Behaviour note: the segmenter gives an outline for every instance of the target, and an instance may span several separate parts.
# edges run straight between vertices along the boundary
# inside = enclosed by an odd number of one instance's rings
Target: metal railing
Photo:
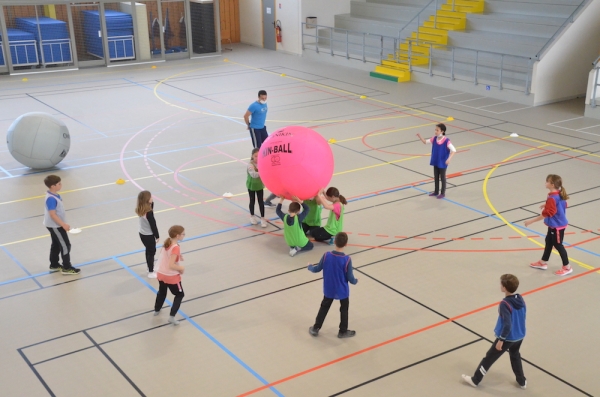
[[[551,45],[562,32],[566,29],[567,25],[574,22],[575,17],[582,8],[592,1],[590,0],[583,0],[571,14],[551,37],[534,57],[538,60],[542,59],[541,58]]]
[[[593,62],[593,66],[595,71],[595,80],[593,85],[591,101],[591,107],[594,108],[598,105],[597,104],[596,98],[598,91],[597,91],[599,84],[600,86],[600,56]]]
[[[450,69],[447,73],[451,80],[471,81],[476,85],[484,81],[486,85],[494,86],[502,90],[510,74],[524,76],[523,91],[527,96],[530,92],[532,75],[533,58],[440,44],[411,38],[407,39],[408,51],[399,51],[400,38],[348,30],[325,26],[308,24],[315,27],[314,33],[305,33],[304,28],[306,24],[302,22],[302,47],[303,51],[307,49],[307,45],[314,45],[314,50],[318,53],[324,52],[334,56],[340,56],[365,62],[381,63],[385,58],[407,65],[410,72],[416,69],[427,70],[430,76],[445,75],[434,67],[435,61],[449,62]],[[426,66],[415,65],[412,57],[419,58],[429,58]],[[415,45],[429,48],[428,55],[418,53],[413,50]],[[368,38],[375,38],[372,42],[378,45],[367,44]],[[495,82],[491,78],[490,73],[497,73]],[[305,37],[312,38],[315,42],[306,42]],[[335,38],[334,33],[339,33],[342,37]],[[480,70],[485,68],[489,71],[486,73]],[[338,44],[338,49],[333,48]]]
[[[402,38],[402,32],[408,28],[416,20],[416,29],[414,30],[416,33],[416,39],[420,38],[419,37],[419,28],[421,24],[421,15],[427,12],[427,18],[433,15],[434,19],[434,27],[437,27],[437,11],[440,5],[446,2],[443,0],[430,0],[424,7],[399,30],[398,34],[398,38]],[[452,0],[452,7],[451,11],[455,11],[455,0]]]

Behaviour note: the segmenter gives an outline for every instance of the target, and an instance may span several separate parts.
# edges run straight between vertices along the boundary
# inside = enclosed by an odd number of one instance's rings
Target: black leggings
[[[566,250],[563,245],[563,242],[565,230],[564,228],[559,230],[552,228],[548,227],[548,231],[545,240],[545,247],[542,259],[545,263],[549,260],[553,246],[558,252],[562,260],[563,266],[568,266],[569,264],[568,256]]]
[[[156,298],[154,310],[157,312],[161,309],[163,305],[167,295],[167,290],[168,288],[175,297],[170,311],[170,316],[175,316],[181,304],[184,294],[181,282],[177,284],[167,284],[162,281],[159,281],[159,289]]]
[[[149,273],[154,271],[154,262],[156,251],[156,240],[153,235],[144,235],[140,233],[140,238],[146,249],[145,254],[148,269]]]
[[[258,200],[261,217],[264,217],[265,206],[264,205],[264,191],[262,190],[256,191],[248,190],[249,195],[250,199],[249,207],[250,213],[253,217],[254,213],[254,209],[256,200],[256,197]]]
[[[445,194],[446,188],[446,172],[447,168],[441,168],[434,166],[434,174],[435,188],[434,193],[436,193]],[[439,189],[439,181],[441,178],[441,192]]]
[[[476,369],[472,378],[474,384],[478,385],[495,361],[502,356],[504,352],[508,351],[509,353],[511,365],[514,375],[515,374],[517,383],[522,386],[525,385],[526,381],[522,366],[522,361],[520,353],[520,349],[522,342],[522,340],[512,342],[506,341],[503,342],[502,350],[498,351],[496,345],[499,339],[496,339]]]
[[[317,316],[315,321],[314,328],[318,330],[322,327],[324,321],[334,299],[332,298],[328,298],[324,296]],[[346,332],[348,328],[348,318],[349,302],[349,298],[345,298],[340,300],[340,317],[339,332],[342,333]]]
[[[325,241],[330,240],[333,236],[326,231],[324,227],[320,227],[316,228],[310,229],[311,233],[311,235],[315,240],[316,241]]]

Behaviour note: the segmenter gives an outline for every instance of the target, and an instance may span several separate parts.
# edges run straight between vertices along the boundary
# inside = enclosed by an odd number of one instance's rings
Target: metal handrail
[[[600,57],[599,55],[597,59],[596,57],[596,60],[591,64],[595,67],[597,67],[597,66],[600,61]]]
[[[420,11],[401,28],[398,33],[398,38],[401,38],[401,34],[416,18],[417,20],[417,25],[421,24],[419,23],[420,15],[427,9],[428,9],[431,4],[435,2],[436,4],[435,9],[437,12],[438,6],[438,1],[440,0],[430,0]],[[437,13],[434,13],[434,26],[437,26]],[[454,11],[455,4],[455,0],[452,0],[452,11]],[[418,27],[417,29],[417,39],[418,37]]]
[[[574,23],[575,16],[578,12],[582,8],[586,5],[592,1],[590,0],[583,0],[571,14],[551,37],[534,57],[539,60],[543,54],[555,40],[557,36],[563,32],[566,27],[568,23]]]
[[[594,61],[595,77],[595,82],[593,85],[591,101],[591,108],[595,108],[597,105],[596,101],[597,89],[600,84],[599,80],[600,76],[600,65],[598,65],[598,62],[600,62],[600,56]]]

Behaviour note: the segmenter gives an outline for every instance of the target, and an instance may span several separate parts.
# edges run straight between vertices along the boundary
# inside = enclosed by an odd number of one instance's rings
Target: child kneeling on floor
[[[323,270],[323,284],[324,296],[314,325],[309,328],[309,333],[313,336],[318,336],[319,331],[322,326],[333,300],[339,300],[341,305],[340,310],[341,319],[339,327],[338,338],[346,338],[355,336],[356,331],[348,329],[349,293],[349,288],[348,283],[357,284],[358,280],[354,277],[351,259],[349,255],[345,255],[343,251],[348,241],[348,236],[345,232],[340,232],[335,235],[334,240],[335,248],[333,251],[325,253],[318,264],[312,265],[308,264],[308,270],[314,273],[317,273]]]

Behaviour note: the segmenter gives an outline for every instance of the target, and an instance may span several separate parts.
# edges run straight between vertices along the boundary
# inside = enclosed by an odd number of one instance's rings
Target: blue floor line
[[[191,318],[186,313],[179,309],[178,314],[185,318],[186,320],[203,334],[212,342],[244,368],[264,385],[268,385],[270,383],[261,376],[247,364],[238,357],[230,350],[226,347]],[[155,294],[157,293],[157,290],[144,279],[137,274],[124,263],[116,257],[111,258],[116,262],[125,270],[133,276]],[[282,393],[278,391],[275,387],[268,387],[276,396],[284,397]],[[165,300],[168,305],[172,307],[172,302]]]
[[[0,247],[23,271],[30,277],[32,276],[31,274],[18,260],[9,250],[4,247]],[[35,277],[33,280],[42,290],[44,288]]]

